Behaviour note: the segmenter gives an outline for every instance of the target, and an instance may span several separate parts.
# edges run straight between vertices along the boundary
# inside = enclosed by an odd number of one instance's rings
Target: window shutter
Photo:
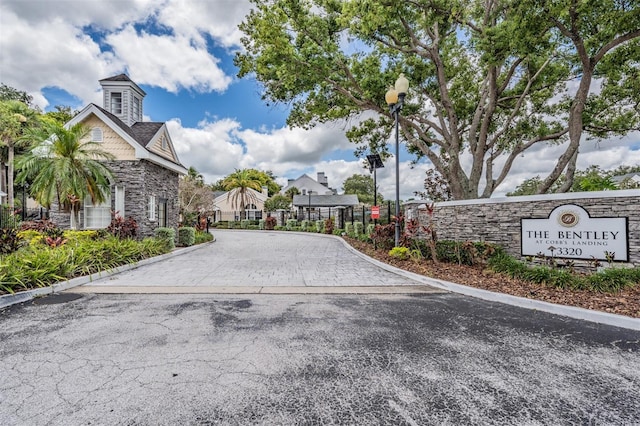
[[[92,129],[91,134],[91,141],[94,142],[103,142],[103,132],[101,128],[97,127],[96,127]]]

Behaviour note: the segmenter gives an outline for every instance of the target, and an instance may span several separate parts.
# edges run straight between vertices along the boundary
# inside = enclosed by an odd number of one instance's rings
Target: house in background
[[[624,175],[614,176],[613,175],[612,180],[619,189],[627,189],[640,188],[640,172],[635,172],[631,173],[628,173]]]
[[[91,141],[103,144],[103,149],[115,156],[115,160],[105,162],[115,175],[111,187],[111,200],[105,204],[93,205],[90,198],[86,199],[80,212],[80,229],[100,229],[109,226],[112,211],[125,218],[132,217],[137,221],[139,236],[151,236],[157,227],[177,228],[179,217],[178,186],[180,176],[186,174],[188,170],[180,163],[165,122],[143,122],[143,100],[146,93],[124,74],[100,80],[103,92],[103,107],[91,103],[65,125],[72,126],[80,122],[89,128]],[[68,227],[70,220],[69,214],[58,212],[56,207],[50,213],[51,220],[63,227]]]
[[[286,187],[283,188],[280,192],[283,196],[291,188],[295,187],[299,190],[301,195],[305,195],[309,193],[324,195],[336,194],[338,192],[328,186],[328,180],[324,172],[317,172],[317,181],[305,174],[296,179],[289,179]]]
[[[268,188],[263,185],[261,193],[248,187],[246,190],[247,194],[246,199],[248,203],[245,207],[243,215],[238,204],[241,202],[239,193],[240,189],[236,188],[226,192],[214,192],[214,217],[211,219],[215,222],[226,221],[238,221],[243,219],[258,220],[263,218],[264,205],[265,201],[269,198],[268,193]]]

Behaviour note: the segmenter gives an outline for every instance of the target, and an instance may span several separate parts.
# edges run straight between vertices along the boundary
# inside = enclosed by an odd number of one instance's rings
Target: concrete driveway
[[[217,243],[68,291],[0,310],[0,425],[251,425],[255,424],[454,425],[538,425],[563,424],[624,425],[640,424],[640,331],[618,328],[431,289],[404,276],[391,273],[344,249],[336,239],[287,234],[284,242],[278,233],[216,232]],[[296,289],[339,289],[342,284],[364,289],[400,288],[399,294],[243,294],[156,294],[182,289],[187,293],[222,285],[217,289],[286,289],[293,282]],[[149,294],[98,294],[109,289],[126,289]]]

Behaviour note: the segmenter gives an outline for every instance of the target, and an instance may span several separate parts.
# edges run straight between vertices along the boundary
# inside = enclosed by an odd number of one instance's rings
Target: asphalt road
[[[453,425],[640,425],[640,333],[448,293],[417,295],[332,295],[84,294],[74,301],[67,293],[0,310],[0,425],[250,425],[254,424]]]

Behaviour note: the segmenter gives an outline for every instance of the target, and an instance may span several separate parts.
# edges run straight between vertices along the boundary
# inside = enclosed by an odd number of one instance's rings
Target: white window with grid
[[[115,211],[118,216],[125,218],[125,190],[124,186],[115,186]]]
[[[110,96],[110,107],[111,111],[110,112],[117,115],[122,114],[122,93],[120,92],[112,92]]]
[[[148,216],[150,221],[156,221],[157,215],[156,198],[155,196],[151,196],[149,197],[148,208]]]
[[[92,197],[87,197],[84,202],[84,229],[103,229],[109,226],[111,219],[111,208],[110,201],[100,204],[93,204],[91,198]]]

